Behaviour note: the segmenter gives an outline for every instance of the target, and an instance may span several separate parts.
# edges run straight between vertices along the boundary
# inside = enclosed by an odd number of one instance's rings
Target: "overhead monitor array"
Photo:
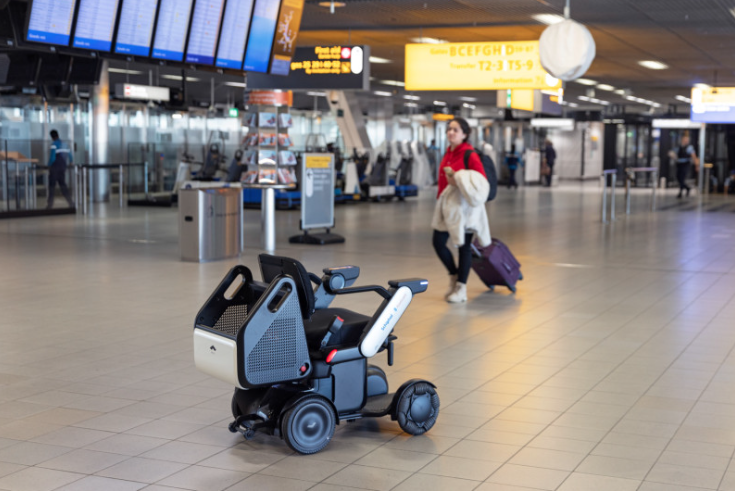
[[[287,75],[294,51],[305,0],[31,0],[23,41],[99,53],[101,57],[119,55],[217,67],[227,69]]]

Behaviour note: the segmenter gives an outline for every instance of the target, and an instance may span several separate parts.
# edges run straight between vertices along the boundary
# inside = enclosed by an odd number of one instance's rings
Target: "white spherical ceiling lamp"
[[[581,24],[568,18],[563,21],[549,26],[545,29],[539,40],[540,60],[544,69],[552,75],[564,81],[572,81],[584,75],[594,59],[596,52],[595,42],[589,30]]]

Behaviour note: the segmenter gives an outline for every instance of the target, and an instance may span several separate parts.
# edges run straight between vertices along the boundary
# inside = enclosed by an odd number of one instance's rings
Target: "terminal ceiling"
[[[677,95],[688,96],[691,86],[696,83],[735,87],[735,0],[571,0],[571,17],[589,28],[597,44],[597,56],[585,77],[621,89],[629,89],[633,95],[660,103],[664,111],[669,104],[678,104],[681,111],[689,111],[687,106],[673,98]],[[433,38],[453,42],[497,41],[538,39],[546,26],[532,17],[538,14],[563,15],[565,0],[341,0],[346,6],[336,8],[334,14],[318,4],[324,0],[307,0],[297,44],[304,46],[335,44],[365,44],[371,47],[371,55],[391,61],[372,65],[372,89],[403,94],[401,86],[380,84],[385,80],[402,82],[404,78],[404,45],[418,38]],[[242,99],[241,77],[188,70],[187,99],[211,101],[211,79],[215,78],[215,102],[234,103]],[[119,71],[110,74],[111,84],[122,82],[176,86],[182,83],[175,78],[182,70],[170,67],[112,61],[109,65]],[[418,93],[423,101],[444,100],[451,105],[459,105],[461,96],[476,97],[479,104],[495,105],[495,92],[476,91],[471,93],[446,92]],[[567,99],[590,109],[602,109],[597,106],[577,100],[577,96],[585,95],[590,87],[570,82],[566,89]],[[615,93],[595,89],[595,97],[626,106],[628,110],[640,111],[649,107],[636,106]],[[650,70],[637,64],[641,59],[664,62],[670,68],[663,70]],[[362,99],[377,100],[379,96],[364,94]],[[296,97],[301,103],[312,98]]]

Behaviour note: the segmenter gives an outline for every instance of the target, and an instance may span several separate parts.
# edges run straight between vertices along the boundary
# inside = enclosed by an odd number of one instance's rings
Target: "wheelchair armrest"
[[[411,291],[413,295],[427,291],[428,285],[428,280],[424,279],[416,278],[408,278],[410,279],[394,280],[389,280],[389,286],[395,289],[404,286],[408,287]]]
[[[385,299],[388,300],[391,298],[391,294],[384,287],[375,285],[367,285],[365,286],[344,288],[340,289],[333,290],[329,289],[328,291],[333,294],[341,295],[342,294],[347,294],[369,292],[373,291],[377,293]]]

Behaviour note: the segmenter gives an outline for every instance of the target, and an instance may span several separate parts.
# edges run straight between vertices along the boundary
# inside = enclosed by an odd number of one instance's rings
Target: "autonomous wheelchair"
[[[198,313],[194,328],[194,352],[196,367],[201,371],[236,387],[232,400],[233,421],[228,428],[232,432],[239,432],[247,439],[252,439],[256,432],[264,432],[281,438],[295,451],[304,454],[316,453],[323,449],[333,437],[336,424],[361,418],[391,416],[407,434],[420,435],[431,429],[438,417],[440,402],[435,385],[424,379],[407,380],[395,393],[389,393],[387,377],[383,370],[366,361],[380,352],[386,351],[389,366],[393,364],[395,336],[391,333],[413,297],[427,289],[428,281],[414,278],[388,281],[389,288],[373,285],[353,287],[360,271],[356,266],[324,268],[322,277],[307,272],[301,263],[289,258],[263,254],[258,257],[263,282],[255,281],[250,270],[242,264],[231,269]],[[384,299],[375,312],[370,316],[345,309],[329,307],[336,296],[373,291]]]

